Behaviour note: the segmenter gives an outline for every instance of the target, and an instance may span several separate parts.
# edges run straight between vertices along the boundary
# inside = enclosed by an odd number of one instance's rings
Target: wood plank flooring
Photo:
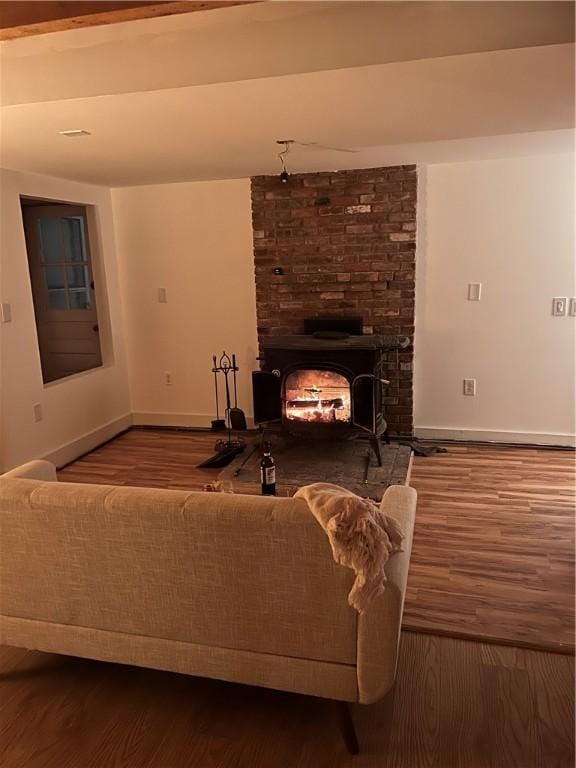
[[[494,646],[421,634],[403,634],[395,696],[369,707],[357,706],[353,711],[362,751],[356,758],[347,754],[338,732],[332,704],[323,700],[181,675],[0,647],[0,766],[10,768],[573,768],[573,658],[563,655]]]
[[[433,634],[446,634],[571,653],[574,647],[574,451],[448,445],[448,453],[414,460],[411,483],[420,493],[403,628]],[[215,437],[209,433],[134,429],[61,470],[60,480],[202,490],[204,484],[214,481],[219,470],[198,470],[194,466],[212,452]]]
[[[411,483],[418,491],[418,511],[405,614],[405,627],[543,648],[572,651],[574,647],[574,553],[575,453],[571,451],[461,446],[450,445],[447,453],[414,460]]]

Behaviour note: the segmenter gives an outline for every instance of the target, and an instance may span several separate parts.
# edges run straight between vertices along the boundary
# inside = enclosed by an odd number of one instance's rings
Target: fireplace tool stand
[[[217,439],[215,446],[216,453],[206,460],[197,465],[198,468],[212,468],[225,466],[246,449],[246,442],[242,439],[232,437],[233,422],[238,420],[233,418],[240,411],[237,406],[236,381],[236,374],[239,369],[236,363],[235,354],[231,357],[224,351],[218,360],[214,354],[212,371],[214,375],[216,406],[216,419],[212,421],[212,431],[218,431],[227,430],[227,439]],[[226,406],[224,412],[225,419],[220,419],[218,380],[219,375],[223,375]],[[234,378],[235,404],[232,408],[229,377],[231,374]]]

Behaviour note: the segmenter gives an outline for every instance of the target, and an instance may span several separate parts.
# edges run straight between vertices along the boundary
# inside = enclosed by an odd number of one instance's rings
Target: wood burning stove
[[[289,433],[320,439],[348,438],[362,432],[368,435],[379,463],[380,459],[379,439],[389,440],[383,404],[386,381],[385,354],[391,350],[405,348],[410,341],[405,337],[374,335],[352,335],[336,328],[327,328],[324,321],[323,328],[307,334],[266,338],[262,341],[261,370],[253,373],[254,418],[257,424],[277,422]]]

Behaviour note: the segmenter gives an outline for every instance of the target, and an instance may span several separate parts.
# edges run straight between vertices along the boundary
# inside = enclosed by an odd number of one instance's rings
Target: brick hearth
[[[282,183],[277,175],[252,178],[252,200],[258,327],[259,340],[272,335],[303,333],[303,318],[326,314],[363,316],[365,333],[402,334],[410,337],[411,345],[406,351],[389,353],[387,377],[390,381],[384,405],[392,434],[411,435],[413,418],[412,377],[414,322],[416,213],[417,174],[415,165],[384,168],[292,175],[287,183]],[[283,274],[274,274],[274,268],[280,268]]]

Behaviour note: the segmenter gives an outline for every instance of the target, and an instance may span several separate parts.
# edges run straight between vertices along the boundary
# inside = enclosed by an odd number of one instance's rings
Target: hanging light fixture
[[[293,140],[277,140],[276,143],[280,145],[284,145],[284,149],[278,154],[282,166],[282,170],[280,174],[280,179],[283,183],[287,183],[289,179],[289,174],[286,168],[285,159],[290,150],[290,146],[293,142]]]

